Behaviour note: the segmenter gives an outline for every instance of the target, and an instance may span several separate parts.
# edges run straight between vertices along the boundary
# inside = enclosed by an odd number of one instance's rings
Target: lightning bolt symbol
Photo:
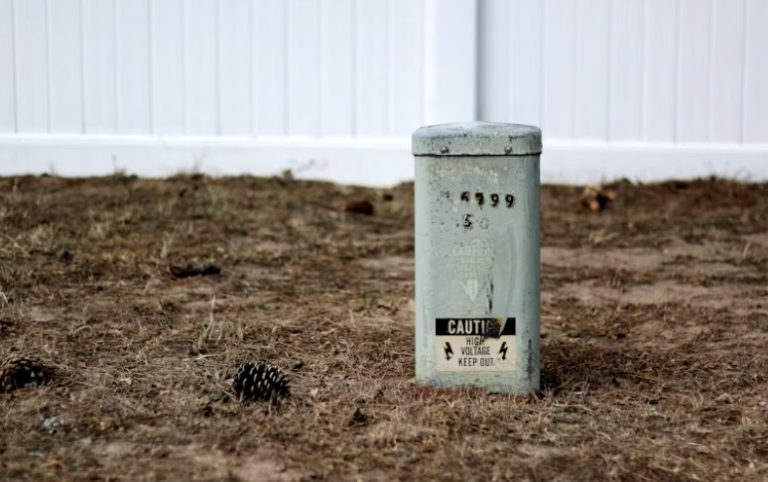
[[[508,348],[507,346],[507,342],[503,342],[500,348],[499,353],[502,357],[502,360],[506,360],[507,352]]]
[[[446,342],[445,345],[444,349],[446,357],[446,360],[450,360],[453,354],[453,351],[451,346],[449,342]]]

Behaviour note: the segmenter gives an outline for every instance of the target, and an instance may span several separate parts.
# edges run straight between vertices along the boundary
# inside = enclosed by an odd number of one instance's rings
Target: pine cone
[[[275,404],[290,394],[290,389],[287,377],[279,368],[270,365],[263,362],[258,361],[245,363],[238,368],[234,378],[233,385],[234,392],[241,400],[256,401],[268,401]]]
[[[0,363],[0,393],[6,393],[18,389],[38,386],[49,382],[53,376],[53,370],[37,360],[31,358],[21,357],[11,357]]]
[[[594,212],[604,211],[609,205],[609,204],[615,200],[617,196],[616,192],[599,186],[595,187],[590,186],[585,188],[582,194],[581,201],[582,205]]]

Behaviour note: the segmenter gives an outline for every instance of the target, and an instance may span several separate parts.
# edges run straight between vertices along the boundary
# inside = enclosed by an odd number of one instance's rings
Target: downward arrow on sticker
[[[474,279],[470,279],[463,283],[459,282],[463,289],[465,293],[473,303],[475,301],[479,293],[479,285],[478,280]]]

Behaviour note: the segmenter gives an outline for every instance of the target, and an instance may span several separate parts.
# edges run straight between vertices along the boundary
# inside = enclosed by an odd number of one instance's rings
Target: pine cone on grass
[[[616,191],[604,188],[600,186],[595,187],[590,186],[585,188],[582,194],[581,201],[582,205],[594,212],[599,212],[605,210],[616,199],[617,195]]]
[[[289,382],[286,375],[278,368],[263,362],[258,361],[245,363],[239,366],[235,375],[233,383],[233,390],[240,400],[255,401],[267,401],[273,404],[277,404],[280,400],[289,396],[290,392]]]
[[[0,393],[7,393],[17,389],[33,387],[48,383],[53,378],[53,370],[37,360],[30,358],[17,356],[6,359],[0,363]]]

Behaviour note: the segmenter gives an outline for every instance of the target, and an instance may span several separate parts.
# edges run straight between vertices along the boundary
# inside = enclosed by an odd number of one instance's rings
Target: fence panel
[[[595,176],[636,175],[644,178],[705,172],[734,175],[742,169],[768,177],[768,29],[768,2],[761,0],[115,0],[0,0],[0,70],[10,73],[0,77],[0,174],[54,170],[60,173],[105,173],[118,168],[153,174],[192,167],[216,173],[246,172],[269,175],[291,167],[301,176],[348,180],[347,173],[356,172],[362,182],[384,184],[412,177],[408,134],[422,124],[472,119],[537,124],[544,129],[543,176],[548,180],[594,180]]]

